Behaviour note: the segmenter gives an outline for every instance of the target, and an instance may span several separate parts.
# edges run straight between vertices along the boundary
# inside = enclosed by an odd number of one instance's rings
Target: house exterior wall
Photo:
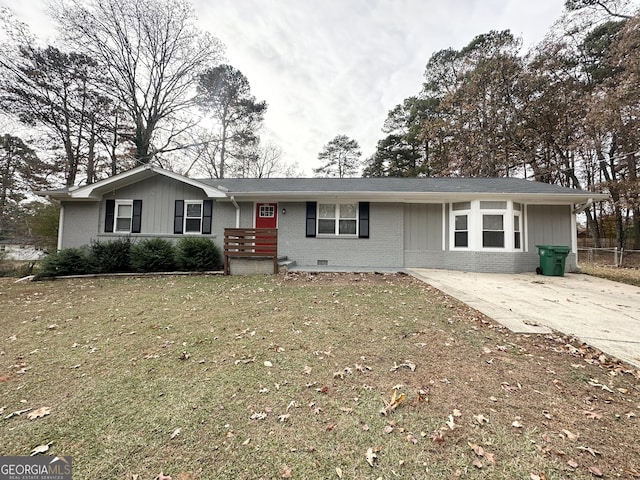
[[[137,199],[142,200],[141,234],[168,235],[173,236],[173,222],[176,199],[189,200],[201,200],[205,198],[202,190],[181,182],[176,181],[164,176],[158,175],[126,187],[106,195],[100,203],[100,218],[99,229],[101,236],[104,232],[105,200],[110,199],[127,199],[132,200]],[[111,233],[106,236],[113,236]]]
[[[100,211],[100,206],[98,202],[63,202],[62,225],[63,234],[62,239],[61,248],[75,248],[90,244],[91,240],[96,238],[98,231]]]
[[[306,206],[305,202],[280,202],[278,206],[279,210],[286,209],[286,214],[279,214],[278,235],[278,246],[279,254],[295,261],[298,267],[316,266],[321,262],[329,266],[397,268],[403,266],[403,205],[398,203],[370,203],[370,238],[324,238],[319,236],[311,238],[305,237]]]
[[[539,258],[536,245],[543,244],[563,245],[572,246],[572,214],[570,205],[529,205],[524,214],[523,231],[524,245],[522,251],[457,251],[449,249],[449,205],[445,204],[445,218],[442,222],[443,204],[406,204],[404,210],[404,267],[429,268],[484,272],[489,273],[517,273],[536,270],[539,265]],[[567,258],[565,267],[567,271],[576,271],[576,252],[571,252]],[[444,224],[444,234],[442,230]]]
[[[404,262],[402,266],[422,268],[444,268],[445,256],[443,250],[443,204],[404,204]]]
[[[573,224],[572,220],[573,216],[571,205],[529,205],[527,211],[528,253],[528,265],[533,265],[533,271],[539,264],[539,259],[536,245],[559,245],[572,247],[572,232]],[[577,252],[573,251],[566,257],[565,267],[565,271],[577,271]]]

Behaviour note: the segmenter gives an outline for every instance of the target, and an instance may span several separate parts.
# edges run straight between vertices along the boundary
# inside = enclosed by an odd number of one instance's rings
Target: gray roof
[[[222,187],[231,194],[268,193],[309,193],[316,192],[327,193],[331,192],[340,193],[402,193],[465,194],[479,193],[483,194],[586,195],[594,195],[590,192],[539,182],[514,178],[413,178],[378,177],[374,178],[277,178],[253,179],[198,179],[198,181],[214,187]]]

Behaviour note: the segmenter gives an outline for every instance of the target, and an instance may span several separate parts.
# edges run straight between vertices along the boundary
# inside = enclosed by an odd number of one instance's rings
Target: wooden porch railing
[[[273,274],[278,273],[277,233],[277,229],[263,228],[227,228],[224,232],[224,271],[225,275],[229,275],[229,259],[233,257],[238,258],[273,258]]]

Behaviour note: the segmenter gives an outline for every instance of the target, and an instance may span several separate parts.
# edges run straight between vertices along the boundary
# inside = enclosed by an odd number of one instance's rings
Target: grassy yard
[[[289,274],[285,276],[235,277],[209,276],[62,280],[32,283],[0,279],[0,455],[28,455],[37,446],[51,444],[46,454],[74,456],[74,479],[152,480],[162,474],[173,479],[368,479],[551,479],[640,478],[640,372],[563,337],[515,335],[429,286],[403,275]]]

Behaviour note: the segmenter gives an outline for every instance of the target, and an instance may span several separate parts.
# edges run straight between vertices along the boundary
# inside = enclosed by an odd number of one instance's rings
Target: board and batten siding
[[[173,234],[173,221],[176,199],[187,200],[201,200],[205,198],[202,190],[187,184],[159,175],[157,175],[148,179],[120,189],[105,195],[100,207],[100,232],[104,233],[105,200],[110,199],[120,200],[118,199],[142,200],[141,234],[158,234],[162,235]]]
[[[98,202],[62,202],[63,213],[61,213],[62,219],[62,230],[64,234],[61,240],[60,248],[76,248],[90,244],[91,240],[95,238],[100,228],[100,224],[98,219],[100,210]]]
[[[571,247],[572,250],[566,259],[565,266],[565,271],[575,271],[577,268],[577,256],[572,247],[572,231],[573,225],[572,221],[573,215],[571,205],[529,205],[527,209],[527,216],[528,252],[531,259],[531,263],[538,265],[539,261],[538,253],[536,245],[559,245]]]
[[[404,267],[443,268],[444,263],[443,242],[443,204],[404,204]]]

